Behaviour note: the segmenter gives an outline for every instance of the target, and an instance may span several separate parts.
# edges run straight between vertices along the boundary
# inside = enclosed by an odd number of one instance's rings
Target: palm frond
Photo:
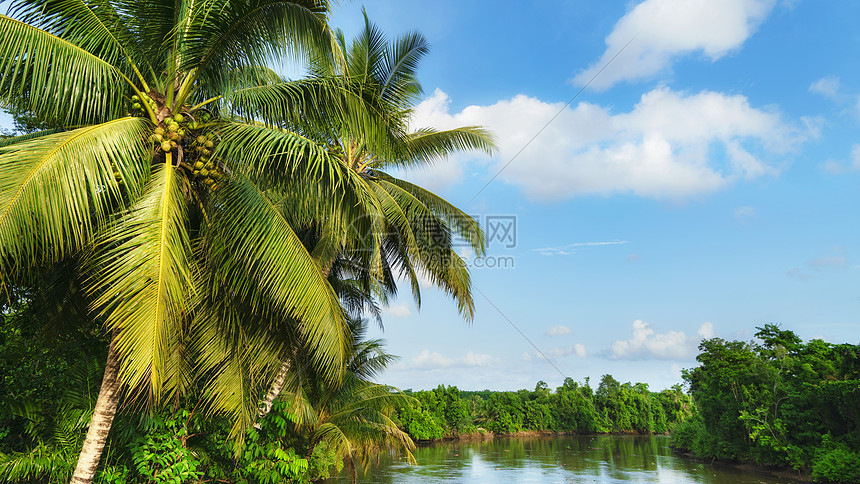
[[[379,179],[378,183],[387,190],[397,193],[401,190],[406,192],[422,204],[437,217],[441,218],[447,224],[452,227],[460,237],[467,241],[478,256],[482,256],[485,250],[486,238],[477,220],[459,209],[439,196],[417,185],[381,172],[377,172]],[[407,196],[401,193],[404,198]]]
[[[3,139],[0,139],[0,148],[2,148],[33,139],[58,133],[65,130],[61,128],[56,128],[35,132]],[[0,150],[0,154],[1,154],[7,150]]]
[[[0,104],[6,104],[25,98],[28,108],[45,120],[54,120],[66,125],[78,125],[100,122],[120,116],[123,110],[123,93],[129,86],[121,71],[107,61],[68,41],[22,22],[0,14],[0,93]]]
[[[136,68],[132,59],[136,46],[130,31],[126,28],[124,20],[108,0],[16,0],[12,7],[13,15],[24,22],[38,26],[44,30],[76,45],[115,66],[121,70],[126,69],[133,72]]]
[[[408,168],[418,167],[442,161],[448,156],[458,151],[479,151],[490,155],[494,154],[496,147],[494,137],[488,131],[481,127],[471,126],[442,131],[437,131],[430,128],[423,128],[409,135],[404,151],[399,155],[385,160],[383,164]]]
[[[384,62],[384,69],[380,80],[381,90],[379,94],[380,98],[403,104],[411,102],[423,92],[416,75],[418,65],[422,57],[429,52],[429,44],[422,34],[415,32],[411,32],[397,39],[387,50]]]
[[[302,330],[310,342],[314,357],[327,371],[329,377],[335,378],[342,366],[343,353],[346,343],[343,313],[336,297],[321,271],[288,222],[267,197],[250,179],[238,174],[222,190],[217,203],[229,217],[216,217],[207,236],[208,263],[216,270],[221,283],[238,298],[247,302],[256,313],[266,308],[267,299],[278,312],[274,314],[284,320],[291,319],[300,321]]]
[[[40,260],[56,261],[86,245],[97,228],[105,223],[107,215],[122,197],[121,180],[134,196],[141,182],[147,178],[141,172],[148,169],[148,148],[144,142],[147,124],[139,118],[123,118],[103,124],[29,139],[7,147],[0,157],[0,253],[3,261],[10,257],[19,268]],[[17,270],[13,268],[3,268],[3,272]]]
[[[38,482],[46,480],[50,482],[67,482],[72,476],[74,458],[42,445],[40,445],[26,453],[7,454],[0,454],[0,482],[8,483],[29,482]]]
[[[193,12],[194,17],[184,35],[183,64],[179,66],[180,70],[197,69],[199,78],[207,85],[215,86],[223,84],[225,73],[248,66],[265,65],[267,60],[287,55],[294,56],[309,49],[328,50],[332,45],[325,17],[328,10],[328,2],[324,0],[246,0],[226,2],[208,0]]]
[[[155,165],[151,182],[142,196],[101,239],[93,261],[92,277],[88,284],[98,296],[93,305],[98,314],[103,316],[109,329],[117,332],[115,342],[121,359],[120,374],[124,383],[155,403],[162,397],[176,391],[180,383],[176,374],[172,374],[169,357],[180,342],[181,327],[198,294],[195,287],[196,272],[186,225],[187,217],[181,182],[177,169],[167,164]]]

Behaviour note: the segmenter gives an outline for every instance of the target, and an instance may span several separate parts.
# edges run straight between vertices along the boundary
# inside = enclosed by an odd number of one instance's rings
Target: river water
[[[500,438],[482,441],[462,441],[422,446],[415,451],[418,466],[410,466],[401,458],[381,458],[379,465],[372,467],[365,473],[359,472],[360,483],[568,483],[665,483],[758,484],[795,483],[800,481],[756,471],[744,471],[728,465],[698,463],[673,453],[665,436],[565,436],[553,437]],[[351,482],[351,472],[344,472],[345,476],[330,482]]]

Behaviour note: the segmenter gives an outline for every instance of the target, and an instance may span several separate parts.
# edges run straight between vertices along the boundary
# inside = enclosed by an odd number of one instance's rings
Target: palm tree
[[[358,85],[367,109],[379,117],[378,123],[386,128],[384,135],[371,134],[346,118],[328,118],[325,131],[312,131],[307,135],[321,144],[349,170],[357,175],[365,191],[372,195],[365,219],[357,221],[344,233],[325,229],[325,235],[312,242],[313,252],[325,269],[345,254],[352,260],[353,274],[357,270],[365,272],[364,277],[388,278],[389,293],[396,293],[396,285],[391,284],[391,274],[409,281],[416,304],[420,305],[419,274],[423,274],[455,300],[462,315],[469,320],[473,317],[474,305],[468,268],[454,247],[454,237],[460,236],[478,256],[484,252],[484,235],[476,220],[442,198],[419,186],[389,174],[383,170],[416,168],[442,160],[458,150],[479,150],[491,153],[496,149],[492,136],[480,127],[464,127],[442,131],[431,128],[409,129],[409,121],[422,90],[416,74],[419,61],[430,50],[426,41],[419,33],[410,33],[390,43],[365,14],[365,28],[349,46],[340,31],[335,34],[345,58],[342,62],[324,56],[316,57],[311,72],[318,78],[338,76],[351,86]],[[257,416],[264,417],[286,381],[291,362],[285,358]]]
[[[72,482],[92,481],[121,393],[153,405],[190,389],[195,359],[223,350],[211,337],[229,312],[223,308],[223,294],[239,297],[254,311],[276,314],[306,339],[310,355],[325,376],[338,377],[347,340],[341,306],[319,267],[266,193],[271,189],[291,194],[309,221],[322,212],[348,219],[359,217],[365,190],[358,177],[309,139],[275,125],[302,126],[309,112],[332,118],[345,111],[343,90],[323,81],[283,83],[261,66],[271,57],[332,49],[326,22],[327,0],[15,0],[7,17],[0,14],[0,105],[22,104],[39,118],[66,128],[10,140],[0,150],[0,283],[12,282],[32,268],[77,256],[86,259],[83,282],[92,316],[103,323],[112,336],[100,393]]]
[[[335,453],[338,458],[349,461],[353,469],[354,480],[358,460],[364,466],[383,449],[400,449],[411,463],[415,462],[412,452],[415,446],[408,434],[399,429],[391,417],[395,408],[406,404],[411,398],[392,387],[370,381],[397,358],[383,350],[383,342],[377,339],[365,340],[366,322],[360,319],[351,319],[353,342],[346,356],[345,376],[337,383],[320,377],[311,366],[298,368],[290,390],[283,396],[297,415],[296,426],[298,431],[308,439],[307,454],[309,459],[316,445],[326,442],[328,450]]]

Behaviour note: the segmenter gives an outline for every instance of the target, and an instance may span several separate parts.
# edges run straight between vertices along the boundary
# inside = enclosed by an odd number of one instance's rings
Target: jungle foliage
[[[860,482],[860,345],[833,344],[820,340],[803,341],[794,333],[768,323],[756,333],[757,342],[728,341],[718,338],[702,341],[698,358],[701,365],[683,373],[696,403],[697,414],[679,426],[673,436],[674,445],[701,457],[737,460],[807,471],[816,481],[835,482]]]
[[[415,397],[415,402],[398,408],[398,417],[404,429],[416,440],[431,440],[484,432],[507,434],[529,431],[548,431],[586,434],[599,433],[621,433],[660,434],[669,432],[693,413],[692,401],[678,385],[660,392],[651,392],[645,383],[620,383],[610,375],[604,375],[595,391],[587,381],[583,385],[569,378],[553,392],[544,381],[538,382],[533,391],[523,389],[515,392],[479,391],[461,391],[457,387],[441,385],[434,390],[414,392],[405,391]]]

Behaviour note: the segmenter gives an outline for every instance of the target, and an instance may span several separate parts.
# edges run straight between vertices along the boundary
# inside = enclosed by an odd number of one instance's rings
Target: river
[[[654,483],[757,484],[796,483],[800,481],[756,471],[744,470],[728,465],[698,463],[677,455],[668,446],[668,436],[563,436],[559,437],[536,437],[498,438],[493,440],[448,442],[419,447],[415,453],[419,465],[410,467],[401,457],[381,458],[379,465],[370,468],[365,475],[360,470],[358,483],[494,483]],[[351,482],[351,473],[345,469],[344,476],[329,482]]]

